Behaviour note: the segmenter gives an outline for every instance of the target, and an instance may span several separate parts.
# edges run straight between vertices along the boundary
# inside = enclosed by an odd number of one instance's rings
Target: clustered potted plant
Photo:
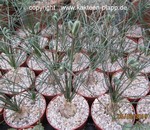
[[[57,0],[36,2],[29,0],[23,3],[23,0],[9,1],[0,3],[2,7],[0,18],[0,23],[2,20],[2,26],[0,26],[0,121],[4,120],[7,125],[11,127],[10,130],[44,130],[43,123],[44,117],[52,127],[57,130],[82,130],[90,116],[95,126],[99,130],[133,130],[142,129],[149,130],[150,117],[149,114],[150,86],[149,82],[150,70],[150,63],[149,50],[150,46],[149,29],[149,5],[148,0],[135,0],[131,1],[123,0],[99,1]],[[129,10],[111,10],[108,8],[96,10],[83,10],[78,7],[91,6],[101,6],[105,5],[113,7],[127,6]],[[37,11],[33,10],[27,10],[28,5],[38,9]],[[45,10],[50,6],[57,7],[52,11]],[[67,10],[69,4],[77,9]],[[66,8],[66,10],[61,8],[62,3]],[[7,13],[7,16],[2,15]]]

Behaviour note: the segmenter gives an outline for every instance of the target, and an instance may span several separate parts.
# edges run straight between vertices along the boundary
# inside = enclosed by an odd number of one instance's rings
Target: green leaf
[[[73,25],[72,32],[72,33],[74,36],[77,35],[78,31],[79,33],[80,26],[80,24],[81,26],[80,21],[76,20]]]
[[[73,25],[72,21],[69,21],[68,23],[68,27],[70,31],[72,30],[73,26]]]
[[[121,82],[116,76],[114,79],[114,84],[118,86]]]
[[[132,130],[133,125],[131,124],[127,124],[123,125],[123,126],[122,130]]]

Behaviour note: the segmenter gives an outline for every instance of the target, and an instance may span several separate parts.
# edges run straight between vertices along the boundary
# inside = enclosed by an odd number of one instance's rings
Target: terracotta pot
[[[140,20],[138,22],[141,26],[145,28],[150,27],[150,8],[145,8],[146,9],[142,10],[141,15],[142,13],[142,16]],[[144,2],[141,0],[132,0],[133,5],[135,6],[136,10],[138,10],[140,3]],[[145,2],[143,3],[147,5],[148,3],[149,2],[145,3]],[[143,6],[145,7],[145,5]]]
[[[35,58],[31,56],[34,56],[33,55],[29,56],[27,60],[26,61],[27,66],[33,71],[34,71],[35,75],[37,76],[45,70],[46,70],[46,69],[42,63],[43,62],[39,63],[36,62],[38,62],[37,59],[39,58]],[[42,66],[40,67],[36,67],[35,64]],[[32,63],[32,62],[35,62],[33,66]],[[33,58],[34,61],[32,61],[32,58]],[[31,62],[31,63],[30,64],[30,62]]]
[[[90,106],[91,106],[94,100],[101,95],[107,92],[107,87],[104,80],[103,73],[96,70],[93,70],[93,72],[91,72],[94,78],[92,79],[89,78],[91,77],[86,77],[88,75],[88,71],[90,73],[89,71],[91,70],[87,69],[87,70],[83,72],[79,72],[81,73],[77,75],[77,77],[77,79],[79,75],[80,76],[82,77],[84,81],[88,82],[91,82],[91,84],[89,83],[89,86],[86,86],[84,82],[81,84],[77,92],[77,93],[85,98],[88,102]],[[80,80],[80,78],[82,83],[82,79],[80,77],[79,81]],[[88,78],[90,79],[85,79],[86,78],[84,77]],[[75,79],[76,77],[74,77],[74,81]],[[94,89],[95,87],[95,91]],[[92,84],[93,83],[95,84]],[[101,89],[102,88],[104,89]]]
[[[2,122],[4,120],[3,115],[3,109],[1,109],[0,112],[0,122]]]
[[[11,55],[9,54],[1,53],[0,56],[0,71],[3,73],[5,73],[12,69],[14,69],[13,66],[8,62],[10,61],[8,57],[8,55]],[[17,67],[26,67],[26,62],[27,56],[25,52],[19,49],[16,49],[15,54],[12,55],[16,55],[15,56],[14,60],[15,58],[15,63]]]
[[[74,116],[67,118],[60,115],[60,114],[59,109],[62,107],[57,108],[56,106],[55,109],[56,110],[54,113],[55,115],[56,113],[55,113],[57,110],[58,115],[56,115],[56,116],[57,119],[51,118],[50,117],[51,114],[48,112],[52,112],[54,110],[48,109],[52,106],[53,102],[55,104],[58,102],[56,101],[61,102],[63,99],[64,101],[64,99],[63,95],[60,95],[52,99],[48,105],[46,112],[46,116],[49,123],[55,130],[59,130],[62,128],[58,128],[60,127],[55,125],[54,126],[53,121],[56,120],[54,121],[59,120],[57,117],[58,116],[63,118],[61,119],[64,120],[65,118],[65,121],[63,125],[61,121],[60,124],[61,125],[64,127],[64,126],[70,130],[82,130],[84,127],[88,118],[89,114],[89,107],[87,102],[82,96],[78,95],[75,96],[73,100],[75,99],[76,100],[76,97],[80,97],[81,98],[83,102],[80,104],[83,104],[81,105],[86,104],[86,108],[83,109],[83,108],[76,110],[78,111],[83,111],[82,113],[84,114],[82,115],[79,115],[78,118],[82,116],[83,118],[83,115],[85,116],[84,119],[84,121],[81,121],[81,119],[74,119],[76,116],[77,118],[76,113]],[[74,126],[73,125],[76,121],[77,122],[79,121],[80,123],[78,125]],[[79,101],[77,104],[77,100],[75,106],[78,107],[78,105],[76,105],[81,103]],[[72,128],[68,128],[68,125],[72,125],[70,126]],[[85,112],[87,114],[85,115],[84,115]],[[75,101],[71,101],[74,102],[75,102]],[[63,104],[58,104],[61,105]]]
[[[150,106],[150,95],[146,95],[148,96],[143,97],[137,102],[136,111],[137,117],[136,117],[138,121],[144,125],[145,124],[149,124],[150,122],[149,110]],[[148,112],[145,110],[148,109]]]
[[[8,116],[8,109],[4,109],[3,115],[4,119],[7,124],[8,125],[13,128],[18,129],[20,130],[21,128],[21,130],[26,128],[30,128],[30,127],[38,124],[39,120],[43,120],[45,115],[46,106],[46,102],[45,98],[41,95],[39,95],[43,104],[43,106],[40,111],[41,111],[40,116],[39,118],[37,115],[38,113],[35,114],[34,112],[34,117],[31,118],[36,118],[34,122],[30,123],[32,122],[29,122],[25,124],[24,123],[22,127],[20,124],[20,127],[18,123],[18,125],[14,125],[13,123],[9,123],[11,122],[9,118],[10,118],[12,117],[6,117],[6,114]],[[37,102],[40,100],[38,96],[38,101]],[[35,107],[36,112],[37,110],[37,108]],[[28,108],[28,112],[32,109],[29,110]],[[25,102],[23,101],[20,103]],[[24,99],[23,100],[25,100],[25,96]],[[24,105],[23,109],[25,107]],[[15,95],[18,96],[20,95]],[[16,123],[15,119],[14,120]],[[18,118],[17,116],[16,118]],[[20,121],[21,123],[21,120]]]
[[[11,6],[7,7],[9,6],[4,5],[0,5],[0,15],[1,27],[5,27],[8,26],[8,19],[9,21],[8,16],[7,14],[8,12],[7,12],[9,8],[9,16],[10,14],[10,16],[14,14],[15,13],[15,9]]]
[[[123,83],[121,87],[122,87],[122,90],[125,89],[123,93],[122,94],[123,97],[128,99],[129,101],[133,103],[138,101],[144,96],[148,94],[150,89],[150,84],[148,80],[148,77],[146,75],[140,74],[141,75],[137,75],[136,77],[129,86],[127,87],[129,88],[124,89],[126,88],[129,83],[129,81],[125,78],[124,78],[124,82],[122,77],[122,80],[121,78],[122,83]],[[112,83],[114,87],[113,77],[114,79],[115,75],[118,75],[119,75],[123,72],[119,72],[115,73],[112,77]],[[143,85],[146,87],[140,86],[136,86],[139,85]],[[139,82],[140,80],[145,80],[140,82]],[[143,88],[141,91],[140,87]],[[131,94],[131,92],[133,93],[135,94]],[[124,75],[124,77],[125,77],[127,76]],[[125,86],[124,88],[123,85],[125,85]],[[119,77],[117,76],[119,78],[120,76]],[[135,85],[136,84],[138,85]]]
[[[33,71],[28,68],[24,67],[20,67],[15,70],[11,70],[5,74],[4,74],[0,80],[2,84],[0,85],[1,91],[2,92],[11,97],[19,93],[21,93],[25,91],[30,88],[33,84],[33,82],[30,78],[29,76],[31,76],[33,80],[35,77],[35,75]]]
[[[45,70],[37,76],[35,82],[35,86],[37,91],[43,95],[46,99],[49,104],[49,100],[50,102],[55,96],[60,95],[60,91],[58,85],[55,85],[55,86],[52,84],[48,82],[52,82],[48,80],[51,80],[50,77],[51,75],[50,74],[49,70]],[[51,77],[51,78],[55,78],[53,77]],[[56,88],[54,87],[56,86]]]
[[[116,118],[117,121],[112,121],[112,117],[109,114],[108,110],[109,108],[107,109],[105,108],[109,107],[108,103],[112,101],[108,100],[109,101],[104,101],[104,98],[103,100],[102,96],[107,100],[108,98],[106,99],[106,96],[110,96],[108,94],[104,94],[104,95],[101,95],[97,100],[96,98],[91,107],[91,115],[94,122],[95,126],[97,129],[98,130],[114,130],[121,129],[123,124],[125,123],[124,121],[124,123],[122,122],[121,124],[121,121],[126,119],[126,123],[127,122],[130,123],[134,124],[135,118],[134,116],[135,112],[134,108],[131,103],[125,98],[126,99],[123,99],[125,102],[121,104],[121,100],[120,103],[120,107],[116,110],[119,112],[118,110],[119,108],[122,113],[120,114],[117,113]],[[129,104],[126,107],[127,108],[128,107],[129,109],[129,106],[131,111],[132,112],[128,113],[123,110],[120,109],[126,106],[124,105],[126,105],[127,101],[128,101]],[[103,104],[99,106],[97,105],[105,102],[107,104]],[[105,121],[105,118],[107,118],[105,124],[106,125],[103,125],[104,121]],[[127,115],[127,117],[123,117],[126,113]],[[111,106],[110,108],[110,111],[112,110]],[[108,125],[106,128],[107,123]],[[107,105],[107,106],[104,105],[108,104]],[[111,123],[111,124],[108,123],[112,122]],[[103,123],[99,123],[102,122],[103,122]],[[130,103],[130,107],[129,105]],[[129,120],[130,118],[130,122]],[[94,111],[95,110],[97,111]],[[117,127],[114,127],[115,126]]]

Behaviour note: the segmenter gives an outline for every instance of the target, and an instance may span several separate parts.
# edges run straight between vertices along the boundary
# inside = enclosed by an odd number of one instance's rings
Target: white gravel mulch
[[[15,96],[17,103],[20,103],[20,108],[21,108],[22,111],[19,113],[16,112],[8,109],[5,109],[4,112],[5,118],[4,118],[8,125],[9,125],[14,128],[25,128],[30,126],[37,122],[43,115],[45,111],[46,107],[46,102],[44,98],[44,97],[39,94],[38,93],[35,101],[33,101],[30,96],[30,99],[29,96],[27,92],[26,92],[24,93],[23,93],[19,95]],[[14,98],[13,96],[12,100]],[[20,102],[22,100],[21,104]]]
[[[78,127],[84,123],[87,119],[89,115],[89,107],[87,102],[82,96],[76,95],[72,101],[71,103],[76,107],[76,111],[74,115],[68,118],[64,117],[60,112],[60,109],[63,108],[64,104],[66,101],[63,95],[59,96],[58,96],[52,100],[49,104],[47,108],[47,112],[46,113],[47,119],[48,121],[54,128],[64,130],[72,130]],[[68,112],[71,111],[68,107]]]
[[[110,59],[108,59],[104,61],[102,65],[101,63],[98,67],[100,69],[106,72],[115,72],[121,70],[124,64],[124,61],[122,59],[118,59],[118,60],[112,63]]]
[[[78,93],[86,97],[95,97],[100,96],[100,95],[105,93],[108,89],[106,84],[105,81],[103,73],[102,73],[95,71],[89,72],[91,71],[86,71],[82,73],[81,73],[74,78],[77,80],[79,80],[79,82],[81,81],[82,83],[78,90]]]
[[[142,37],[142,28],[137,25],[133,25],[135,26],[131,26],[129,30],[128,30],[126,35],[134,38],[138,38]]]
[[[139,118],[140,122],[142,122],[144,124],[149,124],[150,122],[150,95],[149,95],[147,96],[146,96],[140,100],[139,101],[136,108],[137,114],[140,115],[136,118]],[[143,114],[143,118],[142,116]]]
[[[126,75],[125,73],[121,79],[120,79],[121,81],[119,85],[120,89],[120,93],[121,91],[125,91],[122,94],[122,96],[127,97],[131,99],[138,99],[144,96],[149,92],[150,86],[148,78],[146,76],[140,75],[136,76],[133,81],[129,79]],[[122,72],[119,72],[113,75],[113,80],[111,81],[113,81],[115,77],[119,79],[122,74]]]
[[[74,58],[73,61],[74,59],[73,63],[72,68],[73,71],[79,71],[84,69],[88,67],[90,63],[89,58],[84,54],[80,52],[78,53],[76,53],[73,58]],[[67,56],[66,56],[62,59],[62,63],[63,62],[69,63],[70,61],[69,57]]]
[[[126,123],[133,123],[134,119],[130,119],[122,118],[124,119],[119,119],[119,117],[116,117],[116,120],[113,120],[111,114],[109,113],[112,113],[112,109],[110,96],[107,94],[105,94],[101,96],[93,102],[91,109],[91,114],[93,119],[97,126],[99,126],[101,129],[106,130],[122,130],[122,125],[124,125]],[[117,107],[115,110],[116,114],[116,115],[133,114],[131,115],[135,114],[135,113],[134,109],[132,105],[127,99],[124,99],[120,101],[114,106]]]
[[[29,67],[30,68],[34,70],[46,70],[48,65],[50,64],[50,66],[53,62],[52,57],[52,52],[45,50],[45,51],[41,53],[41,57],[39,57],[35,55],[33,55],[30,57],[29,58],[27,62],[27,64]]]
[[[53,96],[59,94],[60,94],[61,91],[59,86],[57,82],[54,77],[53,75],[52,77],[49,71],[50,70],[45,70],[47,71],[44,71],[36,78],[35,85],[38,92],[46,96]],[[61,78],[60,81],[61,83]]]
[[[10,56],[13,56],[16,64],[18,67],[24,63],[27,57],[26,53],[23,51],[19,49],[15,49],[17,50],[14,50],[13,54],[9,54],[1,53],[0,56],[0,68],[3,69],[13,69],[13,66],[9,63],[13,61],[9,60],[13,57]]]
[[[0,78],[0,88],[1,92],[7,93],[8,94],[12,94],[24,91],[30,87],[31,87],[32,84],[35,77],[35,76],[34,72],[29,69],[29,68],[24,67],[20,67],[15,70],[11,70]],[[32,79],[31,78],[32,76]]]
[[[132,59],[131,58],[138,62],[139,63],[138,66],[141,70],[141,72],[146,74],[149,73],[150,73],[150,58],[149,54],[148,56],[144,54],[137,52],[135,53],[133,53],[129,55],[128,59]]]

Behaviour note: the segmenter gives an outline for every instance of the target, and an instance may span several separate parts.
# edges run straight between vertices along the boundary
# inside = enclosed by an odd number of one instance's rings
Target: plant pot
[[[0,5],[0,15],[1,27],[7,27],[9,22],[9,19],[7,14],[9,13],[9,17],[13,15],[15,13],[15,9],[11,6],[3,5],[4,4]],[[9,10],[8,11],[8,9],[9,9]]]
[[[141,125],[148,124],[150,123],[150,118],[149,114],[150,108],[150,95],[148,95],[144,97],[139,100],[137,104],[136,110],[137,114],[137,119],[143,124]]]
[[[123,77],[119,80],[121,81],[120,84],[120,92],[123,91],[122,96],[128,98],[131,102],[135,102],[137,101],[144,96],[147,95],[150,89],[150,84],[148,79],[147,76],[141,75],[136,75],[134,79],[130,80],[127,76],[128,75],[123,75]],[[112,84],[115,85],[114,82],[114,78],[115,78],[119,79],[122,73],[123,72],[117,72],[119,73],[115,73],[112,78]]]
[[[47,50],[45,50],[39,54],[41,55],[39,56],[35,55],[37,54],[32,54],[27,60],[27,64],[30,69],[34,71],[36,75],[38,75],[43,71],[47,69],[49,65],[51,65],[53,61],[52,58],[53,60],[52,53],[55,53]]]
[[[32,86],[34,78],[35,78],[35,76],[34,72],[29,69],[29,68],[24,67],[20,67],[15,70],[10,70],[9,72],[2,76],[1,80],[0,78],[1,85],[0,83],[1,92],[2,92],[10,96],[12,96],[22,92],[28,89]]]
[[[132,2],[137,12],[140,8],[142,8],[143,8],[141,12],[140,12],[142,15],[138,21],[138,22],[141,27],[148,28],[150,27],[150,8],[146,8],[146,5],[150,4],[148,3],[149,1],[136,0],[132,0]],[[145,5],[142,5],[140,4],[144,4]],[[140,6],[140,5],[143,6],[141,7]]]
[[[25,64],[27,56],[25,52],[19,49],[14,50],[15,52],[13,54],[9,53],[11,54],[1,53],[0,56],[0,70],[4,72],[8,72],[9,70],[14,69],[14,66],[9,63],[10,62],[11,62],[10,58],[9,58],[11,55],[14,56],[15,64],[17,67],[26,66],[26,62]]]
[[[145,54],[142,52],[135,52],[137,53],[132,53],[128,56],[127,60],[131,58],[137,60],[135,61],[139,62],[139,66],[138,64],[137,67],[140,66],[138,67],[143,66],[144,66],[144,68],[140,70],[140,74],[141,73],[145,75],[148,75],[149,77],[150,73],[150,63],[149,62],[150,56]]]
[[[108,88],[107,90],[107,86],[105,82],[103,73],[96,71],[97,70],[93,71],[88,70],[86,71],[85,71],[81,73],[75,77],[74,78],[75,82],[77,80],[78,82],[78,79],[80,83],[80,79],[82,83],[78,89],[77,93],[80,95],[82,95],[88,102],[90,106],[96,98],[103,94],[107,92]]]
[[[58,53],[58,51],[61,52],[65,52],[69,50],[71,46],[72,42],[72,37],[71,37],[68,35],[64,37],[62,34],[59,34],[63,36],[58,37],[58,41],[57,41],[57,37],[56,34],[58,33],[60,33],[55,30],[52,32],[54,32],[53,36],[54,34],[53,38],[49,43],[49,49],[52,50],[56,51],[56,49]],[[59,26],[59,30],[62,31],[63,30],[62,25],[57,25]],[[57,47],[57,42],[58,42],[58,46]],[[54,29],[49,30],[51,31]],[[48,33],[50,32],[45,32]]]
[[[46,70],[44,71],[37,77],[35,82],[36,90],[40,93],[46,98],[48,102],[52,99],[57,95],[60,94],[61,91],[56,81],[55,80],[54,76],[50,76],[53,75],[48,71],[50,70]]]
[[[79,52],[75,54],[73,58],[74,58],[73,64],[72,68],[73,66],[72,70],[74,73],[78,73],[82,71],[87,69],[90,63],[90,62],[87,55],[81,52]],[[62,63],[64,61],[68,61],[69,63],[70,59],[69,61],[69,56],[65,56],[62,60]]]
[[[141,38],[142,38],[142,28],[138,26],[140,25],[134,25],[132,26],[131,26],[129,30],[127,32],[126,37],[132,40],[137,43],[138,43],[138,39]]]
[[[16,98],[17,103],[20,103],[20,102],[18,101],[22,100],[21,104],[20,104],[21,108],[22,111],[19,113],[13,111],[8,109],[4,109],[3,115],[4,117],[4,119],[7,124],[8,125],[13,128],[20,129],[28,128],[37,124],[39,120],[43,120],[41,119],[45,116],[44,115],[46,108],[46,103],[45,99],[42,95],[38,94],[37,95],[36,100],[34,101],[30,98],[27,96],[27,92],[21,94],[14,96],[16,97],[11,97],[13,98],[11,99]],[[13,116],[10,116],[11,115]]]
[[[4,104],[1,100],[0,102],[0,123],[4,120],[3,117]]]
[[[71,103],[72,104],[74,105],[75,109],[76,109],[74,114],[68,117],[64,116],[60,111],[66,108],[66,114],[71,113],[69,112],[73,110],[65,107],[66,100],[63,95],[61,95],[52,99],[48,105],[46,112],[46,116],[49,123],[53,128],[57,130],[60,129],[66,129],[66,128],[70,130],[80,130],[84,127],[86,122],[89,115],[89,107],[87,102],[82,96],[78,95],[75,96]]]
[[[19,47],[23,49],[21,50],[24,50],[30,54],[30,53],[34,53],[35,49],[34,51],[34,47],[38,47],[37,48],[42,50],[46,47],[48,46],[49,42],[49,38],[48,38],[45,36],[43,36],[41,31],[43,30],[41,29],[37,30],[33,30],[37,33],[40,33],[38,34],[33,35],[32,32],[33,34],[32,30],[28,29],[28,30],[24,28],[20,28],[22,29],[17,29],[16,32],[17,36],[21,39],[23,40],[21,41],[20,42]]]
[[[100,71],[109,75],[113,75],[114,73],[122,71],[122,67],[124,63],[123,59],[119,59],[116,61],[112,63],[111,63],[110,59],[106,59],[103,63],[103,65],[100,64],[97,68],[100,70],[102,70]]]
[[[117,106],[115,113],[116,119],[117,120],[113,120],[112,116],[111,115],[112,109],[113,109],[111,105],[111,99],[109,95],[107,94],[103,94],[105,95],[102,95],[94,101],[91,108],[91,112],[92,118],[97,129],[98,130],[122,130],[122,125],[126,125],[124,124],[129,123],[133,124],[135,119],[134,118],[135,111],[131,103],[125,98],[124,99],[116,103],[115,106]],[[125,117],[125,114],[130,116]]]
[[[124,50],[124,57],[127,58],[127,56],[131,53],[135,52],[137,50],[138,46],[138,45],[137,41],[135,41],[131,38],[126,37],[125,39],[125,43],[121,45],[121,49]]]

